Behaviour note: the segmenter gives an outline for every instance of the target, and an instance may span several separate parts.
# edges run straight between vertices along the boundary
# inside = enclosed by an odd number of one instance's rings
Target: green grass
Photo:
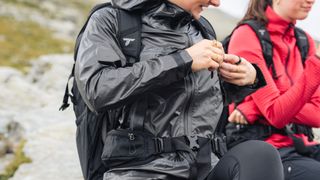
[[[71,52],[73,47],[73,43],[53,38],[51,31],[45,28],[41,27],[37,24],[33,22],[29,21],[28,22],[24,21],[20,22],[12,18],[6,17],[0,17],[0,56],[0,66],[10,66],[24,71],[29,64],[29,60],[39,57],[41,55],[55,53],[66,53]]]
[[[32,2],[33,1],[19,0],[1,0],[7,3],[9,3],[17,5],[25,6],[34,8],[38,6],[37,5],[34,1]]]
[[[4,174],[0,174],[0,180],[7,180],[14,175],[15,172],[21,164],[28,163],[32,162],[31,161],[31,159],[25,156],[24,152],[23,151],[24,146],[26,141],[24,140],[22,140],[16,150],[14,156],[15,154],[15,156],[12,162],[5,168],[5,172]]]
[[[52,12],[46,11],[48,10],[41,6],[42,5],[41,0],[0,0],[8,4],[11,4],[17,7],[23,8],[27,8],[33,11],[37,11],[39,12],[46,17],[51,18],[56,18],[57,14],[57,12]],[[92,0],[81,1],[77,0],[67,0],[69,1],[61,0],[51,0],[51,3],[55,4],[56,6],[60,6],[65,7],[74,8],[78,10],[82,13],[88,13],[93,4]]]
[[[25,72],[28,70],[30,64],[30,60],[34,59],[42,55],[56,53],[71,53],[73,50],[74,42],[70,42],[58,39],[53,37],[53,32],[47,28],[41,26],[34,22],[28,21],[17,21],[16,19],[8,17],[0,16],[0,66],[8,66],[16,68]],[[41,0],[0,0],[5,3],[13,5],[18,8],[22,8],[31,11],[38,11],[40,14],[49,19],[61,18],[57,12],[50,12],[40,5]],[[85,21],[86,17],[93,5],[93,0],[67,0],[69,1],[61,0],[52,0],[51,2],[59,7],[65,7],[78,10],[84,16],[79,18],[78,22],[79,30]]]

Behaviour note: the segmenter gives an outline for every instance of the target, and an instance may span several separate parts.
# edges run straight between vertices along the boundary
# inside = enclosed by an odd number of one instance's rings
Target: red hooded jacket
[[[268,69],[263,56],[260,43],[254,31],[247,25],[241,26],[235,30],[230,41],[228,52],[243,57],[249,61],[258,65],[262,71],[267,83],[267,85],[246,98],[245,101],[238,105],[237,108],[246,118],[249,123],[262,122],[269,124],[277,128],[281,128],[290,123],[304,124],[313,127],[320,127],[320,59],[315,56],[315,44],[312,38],[308,34],[310,48],[305,66],[303,66],[299,50],[296,44],[296,40],[294,34],[293,24],[283,19],[274,12],[271,7],[267,7],[266,14],[269,21],[267,25],[267,29],[270,33],[270,37],[273,43],[273,61],[278,78],[273,79],[271,69]],[[278,148],[292,146],[293,142],[289,137],[279,134],[272,134],[266,141]],[[315,142],[308,142],[307,137],[302,134],[296,136],[302,137],[307,145],[315,144]],[[233,109],[230,105],[230,113]]]

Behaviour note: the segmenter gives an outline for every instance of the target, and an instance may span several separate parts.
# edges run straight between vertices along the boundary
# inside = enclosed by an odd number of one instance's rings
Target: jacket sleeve
[[[118,29],[115,10],[107,8],[98,11],[93,14],[84,32],[79,48],[75,69],[75,78],[80,93],[84,100],[91,110],[97,112],[107,108],[114,108],[118,107],[140,95],[152,89],[164,87],[185,77],[191,70],[192,59],[187,52],[183,50],[172,54],[155,58],[141,62],[136,63],[131,66],[125,66],[126,61],[125,57],[121,51],[117,37],[117,33]],[[121,63],[121,67],[116,65]]]
[[[234,32],[229,45],[229,53],[236,54],[245,58],[251,62],[257,64],[260,68],[265,78],[267,85],[261,88],[251,95],[253,100],[262,114],[271,125],[278,128],[283,128],[286,124],[291,123],[291,121],[303,107],[308,102],[309,102],[319,85],[320,81],[320,61],[313,55],[309,57],[305,64],[305,69],[299,80],[289,89],[285,93],[281,94],[274,81],[268,69],[264,59],[259,41],[252,29],[249,26],[245,25],[240,27]],[[245,41],[246,45],[242,45]]]
[[[235,107],[230,106],[229,109],[231,113],[235,108],[239,111],[240,111],[243,116],[244,116],[248,123],[253,124],[262,116],[262,114],[258,108],[254,101],[253,101],[251,96],[247,96],[244,100],[244,101],[240,103],[240,104]]]
[[[254,92],[258,89],[266,85],[266,82],[260,69],[256,64],[253,64],[254,67],[257,73],[256,74],[256,79],[258,79],[257,83],[247,86],[240,86],[236,85],[226,82],[222,82],[222,89],[224,96],[224,102],[226,105],[232,103],[232,102],[237,103],[241,102],[242,101],[249,95]]]
[[[320,119],[319,115],[320,109],[320,89],[319,87],[317,91],[311,99],[311,101],[305,104],[305,105],[298,114],[297,114],[293,120],[294,123],[307,125],[307,126],[319,128],[320,126]]]
[[[293,120],[294,123],[302,124],[307,125],[311,127],[320,127],[320,116],[319,118],[320,112],[320,85],[319,85],[317,90],[316,91],[312,96],[310,101],[305,104],[301,110],[295,117]],[[314,40],[310,37],[312,36],[308,35],[309,45],[310,43],[309,49],[310,47],[308,55],[311,57],[315,54],[315,45]]]

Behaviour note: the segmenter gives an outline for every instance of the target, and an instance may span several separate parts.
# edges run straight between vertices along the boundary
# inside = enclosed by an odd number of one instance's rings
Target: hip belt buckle
[[[200,147],[198,141],[198,137],[194,135],[190,135],[192,136],[186,136],[187,138],[190,149],[194,152],[198,151]]]

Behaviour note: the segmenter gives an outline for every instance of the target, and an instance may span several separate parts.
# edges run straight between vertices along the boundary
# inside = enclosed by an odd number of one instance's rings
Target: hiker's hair
[[[259,21],[265,24],[269,23],[268,22],[268,20],[265,14],[265,11],[268,6],[268,5],[272,6],[272,0],[250,0],[247,11],[245,15],[239,23],[240,24],[244,21],[252,19]]]

